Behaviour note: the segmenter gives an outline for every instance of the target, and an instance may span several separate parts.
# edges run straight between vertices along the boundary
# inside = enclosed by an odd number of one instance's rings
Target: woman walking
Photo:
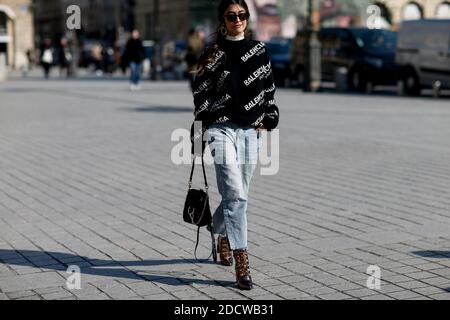
[[[275,88],[270,60],[263,43],[249,39],[247,31],[250,14],[245,0],[222,0],[218,9],[219,25],[214,43],[206,49],[200,58],[193,91],[196,121],[201,121],[214,159],[218,189],[222,200],[213,217],[213,232],[218,235],[218,250],[222,265],[231,266],[235,262],[236,279],[238,288],[250,291],[253,287],[247,249],[247,211],[249,187],[257,162],[261,130],[272,130],[278,125],[279,112],[274,100]]]

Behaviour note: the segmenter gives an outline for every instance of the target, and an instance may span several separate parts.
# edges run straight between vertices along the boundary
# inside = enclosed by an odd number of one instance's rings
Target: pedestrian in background
[[[54,60],[54,51],[52,47],[52,43],[51,39],[47,38],[46,38],[41,48],[40,61],[41,64],[44,70],[44,75],[46,79],[48,79],[50,74],[51,68],[53,64]]]
[[[277,127],[279,119],[279,112],[274,100],[275,88],[270,59],[262,42],[251,40],[246,32],[250,15],[248,7],[244,0],[222,0],[218,9],[218,17],[220,24],[217,31],[215,41],[205,50],[200,59],[193,91],[195,110],[195,120],[202,121],[202,125],[214,159],[218,189],[222,200],[213,217],[213,232],[218,235],[218,250],[222,265],[232,266],[234,257],[237,286],[243,290],[253,289],[253,282],[250,273],[247,238],[247,212],[249,187],[257,162],[261,130],[271,130]],[[194,137],[198,136],[193,131],[192,142],[197,145]]]
[[[71,74],[71,66],[73,58],[73,56],[69,47],[68,42],[66,38],[61,38],[60,42],[60,46],[58,52],[58,59],[60,71],[60,76],[63,76],[64,72],[66,77],[69,77]]]
[[[140,32],[136,29],[132,31],[131,37],[128,41],[124,53],[122,57],[123,63],[127,64],[130,68],[131,73],[130,80],[131,81],[130,88],[131,91],[135,91],[140,89],[140,85],[141,65],[145,57],[145,50],[143,46],[142,40],[140,38]]]
[[[103,62],[103,46],[98,42],[94,44],[94,45],[91,49],[91,57],[92,57],[95,69],[95,72],[97,76],[102,76],[103,74],[103,68],[102,70]]]

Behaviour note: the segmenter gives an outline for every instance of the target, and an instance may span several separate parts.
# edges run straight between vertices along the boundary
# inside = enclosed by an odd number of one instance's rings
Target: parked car
[[[348,88],[352,90],[365,91],[369,82],[373,85],[388,84],[396,84],[396,75],[398,71],[398,67],[395,62],[397,33],[388,30],[360,28],[354,28],[322,28],[319,32],[319,41],[321,44],[321,70],[322,80],[327,81],[336,81],[338,73],[337,71],[344,72],[347,76],[347,82]],[[306,36],[305,32],[299,32],[294,40],[292,51],[292,56],[291,71],[294,78],[302,87],[303,83],[305,68],[305,52],[304,47],[306,40]]]
[[[397,49],[397,56],[396,61],[401,66],[400,77],[400,82],[406,94],[413,95],[420,95],[422,87],[450,88],[450,20],[420,20],[404,22],[400,28]]]
[[[291,62],[291,48],[293,41],[292,39],[280,38],[274,38],[266,43],[266,48],[269,55],[271,59],[272,65],[272,69],[274,74],[275,82],[278,86],[283,86],[287,85],[291,77],[291,70],[290,66]]]

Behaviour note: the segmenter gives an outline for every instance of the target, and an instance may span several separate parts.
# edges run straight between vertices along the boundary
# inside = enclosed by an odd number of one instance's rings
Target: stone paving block
[[[358,284],[350,281],[344,280],[345,281],[337,284],[331,284],[330,287],[338,291],[345,292],[349,290],[362,288],[365,287],[363,284]]]
[[[40,295],[48,294],[53,293],[62,292],[67,291],[63,288],[65,287],[55,286],[54,287],[50,287],[40,288],[33,290],[36,293]]]
[[[111,283],[107,283],[98,285],[97,288],[104,293],[109,296],[113,299],[124,299],[124,298],[136,296],[136,293],[126,286],[118,282],[113,282]]]
[[[130,289],[138,295],[141,296],[145,296],[155,294],[164,293],[165,291],[158,286],[150,282],[144,281],[143,282],[139,282],[128,284],[127,285]]]
[[[440,269],[442,266],[440,264],[434,263],[423,263],[425,264],[421,264],[414,266],[417,268],[423,271],[430,271],[436,269]]]
[[[403,275],[410,274],[416,272],[420,272],[421,270],[415,267],[409,266],[406,266],[397,268],[392,268],[390,269],[398,274]]]
[[[404,275],[400,275],[396,274],[398,275],[383,276],[383,280],[390,283],[394,284],[398,284],[402,282],[408,282],[412,280],[410,277]]]
[[[433,278],[436,277],[436,274],[433,273],[428,271],[420,271],[418,272],[408,273],[407,276],[414,279],[420,280],[429,278]]]
[[[358,240],[346,237],[334,237],[336,238],[323,239],[311,240],[303,241],[303,245],[314,250],[322,251],[322,252],[338,250],[342,249],[355,248],[367,245],[365,242]]]
[[[313,296],[318,296],[328,294],[332,294],[337,293],[337,290],[334,289],[329,287],[323,286],[321,287],[311,288],[303,291]]]
[[[314,271],[314,267],[310,265],[300,262],[289,262],[291,263],[287,263],[281,264],[282,267],[290,271],[297,273],[302,273],[300,274],[308,273],[312,271]],[[298,275],[292,275],[292,277],[296,277]],[[285,278],[287,277],[282,277]]]
[[[421,295],[418,294],[410,291],[401,291],[397,292],[387,293],[387,295],[395,299],[399,300],[403,300],[407,299],[416,298],[420,297]]]
[[[100,294],[86,295],[81,296],[77,299],[82,300],[111,300],[111,298],[110,297],[103,293],[98,293]]]
[[[196,301],[205,300],[209,301],[212,298],[205,295],[201,295],[203,296],[187,297],[178,299],[181,300],[194,300]],[[230,298],[230,300],[232,300],[235,298]]]
[[[407,265],[413,266],[417,266],[418,265],[423,264],[424,260],[425,259],[417,258],[409,258],[411,259],[406,259],[402,261],[401,262]]]
[[[16,273],[20,275],[37,273],[41,273],[42,271],[41,269],[36,267],[30,266],[14,266],[12,267]],[[47,271],[51,271],[53,270],[49,270]]]
[[[401,283],[397,284],[392,284],[388,282],[382,282],[381,284],[381,288],[379,291],[385,294],[395,292],[403,291],[408,290],[408,289],[402,286],[401,287]]]
[[[304,254],[308,254],[314,251],[306,247],[291,243],[287,243],[285,244],[267,245],[255,248],[252,248],[252,255],[255,255],[263,259],[276,260],[280,258],[293,257]]]
[[[288,291],[276,294],[279,295],[281,298],[291,300],[296,300],[305,299],[313,297],[311,295],[301,291],[296,290],[294,291]]]
[[[65,279],[55,272],[44,272],[46,273],[31,274],[19,275],[7,278],[0,278],[0,288],[5,292],[10,292],[30,290],[34,289],[45,288],[51,286],[57,286],[64,285],[67,279]]]
[[[177,299],[173,296],[167,293],[163,293],[165,294],[160,294],[145,296],[142,298],[145,300],[175,300]]]
[[[415,297],[404,299],[405,300],[433,300],[432,298],[423,296],[418,296],[416,297]]]
[[[361,298],[373,295],[379,294],[380,292],[376,290],[372,290],[367,288],[362,288],[358,289],[355,289],[346,291],[345,293],[354,297]]]
[[[433,277],[435,278],[431,278],[421,279],[422,282],[435,286],[440,287],[444,287],[449,288],[450,286],[450,280],[445,278],[439,277]]]
[[[258,285],[262,287],[266,287],[271,286],[281,285],[286,284],[278,279],[267,277],[263,278],[254,278],[253,281]]]
[[[438,275],[444,277],[448,279],[450,279],[450,269],[448,268],[444,268],[440,269],[435,269],[430,271],[430,273]]]
[[[430,296],[434,294],[439,294],[444,292],[444,290],[445,289],[432,286],[426,286],[428,287],[418,288],[412,289],[412,291],[426,296]]]
[[[70,292],[66,291],[60,291],[58,292],[50,293],[41,295],[44,300],[58,300],[66,298],[75,298]]]
[[[442,293],[431,295],[429,297],[436,300],[450,300],[450,292],[444,292],[446,293]]]
[[[403,282],[398,284],[398,286],[402,287],[406,289],[413,289],[426,287],[429,285],[420,281],[411,281],[409,282]]]
[[[194,297],[198,296],[202,296],[205,295],[205,294],[192,288],[185,288],[185,290],[181,291],[179,291],[171,292],[172,295],[179,299],[190,297],[194,298]]]
[[[32,295],[34,296],[29,296],[16,299],[17,300],[27,300],[25,301],[32,300],[42,300],[42,298],[41,297],[37,295]]]
[[[264,287],[259,286],[255,284],[254,285],[254,289],[250,290],[251,291],[240,290],[234,289],[232,290],[233,294],[238,294],[238,295],[247,297],[253,299],[259,296],[263,295],[272,294]]]
[[[35,295],[36,293],[32,291],[27,290],[25,291],[11,292],[6,295],[9,297],[9,298],[14,300],[15,299],[22,298]]]
[[[364,296],[366,297],[361,297],[361,300],[395,300],[395,299],[386,295],[380,294],[374,294],[376,295]]]
[[[338,293],[324,294],[322,294],[318,295],[319,298],[323,300],[344,300],[352,297],[348,295],[340,292],[336,292]]]

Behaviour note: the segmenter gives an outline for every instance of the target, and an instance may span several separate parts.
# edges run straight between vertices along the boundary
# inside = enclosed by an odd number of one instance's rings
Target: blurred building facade
[[[29,8],[32,1],[35,33],[34,42],[37,47],[45,37],[55,40],[66,34],[67,6],[79,5],[82,13],[82,29],[77,33],[80,38],[102,39],[111,41],[118,38],[122,43],[130,30],[137,26],[145,40],[159,40],[163,43],[173,40],[186,39],[190,29],[200,28],[208,35],[215,31],[217,24],[216,10],[219,0],[58,0],[0,0],[0,4],[11,9],[5,9],[0,12],[0,32],[7,29],[12,33],[13,28],[1,27],[6,19],[10,25],[15,18],[3,12],[13,12],[17,16],[16,29],[28,24],[16,46],[23,46],[19,43],[29,44],[33,26],[30,22],[32,18]],[[312,0],[320,7],[321,23],[326,26],[336,25],[341,26],[358,25],[365,26],[368,16],[367,7],[374,4],[380,8],[386,27],[395,27],[404,20],[420,18],[450,17],[450,0]],[[308,0],[247,0],[251,15],[250,25],[256,39],[266,41],[274,37],[294,37],[298,29],[304,28],[306,18]],[[0,50],[5,50],[5,39],[11,39],[3,33],[0,44]],[[8,59],[13,62],[14,54],[10,53]],[[13,50],[11,43],[6,50]]]
[[[443,18],[450,19],[450,1],[438,0],[413,0],[415,1],[407,0],[381,0],[377,1],[374,1],[374,4],[379,5],[381,9],[385,12],[386,17],[390,18],[391,22],[394,27],[398,26],[402,21],[419,19],[424,18],[428,19]]]
[[[12,67],[21,67],[27,64],[27,52],[33,49],[33,22],[31,6],[31,0],[0,0],[0,53],[6,54],[6,60],[8,65]]]
[[[321,24],[327,26],[364,26],[370,14],[366,9],[371,5],[377,5],[380,9],[383,21],[383,26],[387,28],[395,28],[404,20],[420,18],[450,18],[450,1],[444,0],[313,0],[318,5],[321,16]],[[169,1],[153,0],[136,0],[136,19],[137,25],[147,39],[154,39],[159,31],[163,42],[167,39],[178,39],[186,37],[189,29],[199,26],[205,30],[208,34],[213,32],[217,24],[216,10],[219,0],[173,0]],[[297,30],[303,28],[306,22],[307,0],[247,0],[251,16],[251,28],[256,38],[265,42],[274,37],[284,37],[289,38],[294,37]],[[157,9],[159,13],[159,22],[155,23],[155,13]]]
[[[368,12],[369,6],[375,5],[380,8],[382,27],[396,29],[402,21],[425,18],[429,19],[440,18],[445,18],[450,19],[450,0],[313,0],[319,8],[322,26],[339,26],[344,27],[353,25],[356,26],[366,26],[369,18],[374,11]],[[307,0],[250,0],[254,2],[276,2],[281,16],[282,31],[282,35],[286,37],[291,37],[295,29],[301,29],[305,25],[307,6]]]
[[[36,30],[36,35],[35,40],[37,44],[41,43],[45,37],[56,41],[60,37],[65,36],[67,32],[66,23],[68,17],[67,8],[72,5],[76,5],[80,7],[81,11],[81,30],[77,31],[78,36],[83,38],[100,39],[112,41],[119,35],[131,31],[135,24],[134,18],[135,0],[54,0],[50,1],[46,0],[33,0],[34,16],[34,22]]]
[[[219,1],[203,0],[173,0],[169,1],[155,0],[136,0],[135,14],[136,18],[136,27],[141,31],[143,38],[151,40],[159,38],[163,43],[171,40],[182,39],[186,39],[190,29],[202,28],[208,34],[212,32],[215,26],[216,16],[216,7]]]

